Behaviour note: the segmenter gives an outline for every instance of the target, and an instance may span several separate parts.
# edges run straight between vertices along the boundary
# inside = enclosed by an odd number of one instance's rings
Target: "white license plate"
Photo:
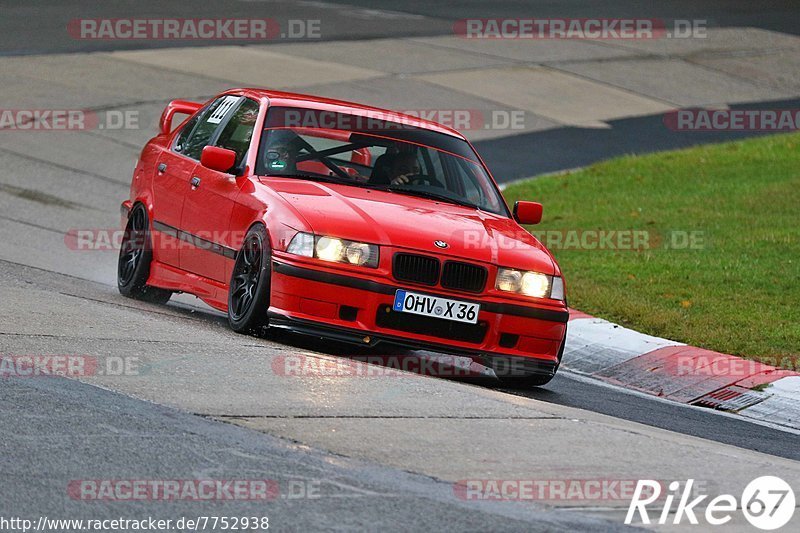
[[[477,323],[480,304],[448,299],[439,297],[416,293],[404,290],[396,290],[393,310],[397,312],[403,312],[461,322],[472,323]]]

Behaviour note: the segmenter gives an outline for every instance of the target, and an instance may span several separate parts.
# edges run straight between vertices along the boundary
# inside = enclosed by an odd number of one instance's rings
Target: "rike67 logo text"
[[[669,521],[670,516],[674,511],[674,516],[671,521],[675,525],[688,523],[692,525],[700,524],[699,516],[709,525],[723,525],[731,521],[735,513],[740,510],[748,522],[755,527],[762,530],[775,530],[784,526],[791,520],[795,509],[795,496],[791,486],[782,479],[774,476],[762,476],[752,481],[746,486],[739,499],[730,494],[719,495],[708,501],[709,496],[704,494],[698,496],[693,492],[694,480],[689,478],[682,487],[680,481],[669,482],[667,495],[662,495],[662,484],[654,480],[639,480],[625,519],[625,524],[632,524],[637,515],[640,523],[666,525]],[[673,512],[673,505],[677,499],[677,505]],[[657,514],[651,516],[654,510]]]

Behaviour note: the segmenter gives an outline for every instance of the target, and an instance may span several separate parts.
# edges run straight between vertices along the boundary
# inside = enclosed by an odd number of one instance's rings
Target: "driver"
[[[419,162],[415,154],[411,153],[400,153],[395,156],[389,171],[389,183],[392,185],[401,185],[410,183],[413,177],[420,174],[420,167]]]
[[[283,174],[292,174],[296,172],[296,160],[298,153],[297,142],[297,136],[292,130],[273,130],[269,133],[268,142],[268,146],[265,152],[265,164],[270,173]]]

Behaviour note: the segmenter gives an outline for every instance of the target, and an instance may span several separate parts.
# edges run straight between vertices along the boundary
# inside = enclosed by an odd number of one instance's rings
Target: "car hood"
[[[328,235],[346,239],[395,247],[489,263],[501,266],[538,271],[547,274],[557,273],[557,269],[550,255],[537,239],[509,218],[479,210],[438,201],[390,192],[359,187],[286,178],[266,177],[259,180],[280,196],[309,225],[306,229],[318,235]],[[435,241],[443,241],[448,244],[446,249],[437,248]]]

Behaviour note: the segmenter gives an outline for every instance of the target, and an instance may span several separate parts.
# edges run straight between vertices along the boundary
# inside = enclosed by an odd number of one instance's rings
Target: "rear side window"
[[[233,114],[221,132],[215,144],[216,146],[233,150],[236,154],[236,161],[235,166],[239,167],[245,155],[248,151],[259,109],[258,103],[246,98]]]
[[[174,150],[182,153],[184,147],[192,132],[196,126],[200,117],[205,113],[205,110],[202,110],[192,118],[184,127],[178,136],[174,145]]]
[[[217,129],[236,105],[243,98],[236,96],[228,95],[217,99],[188,123],[181,132],[174,147],[175,151],[183,154],[195,160],[199,160],[203,148],[208,145]]]

